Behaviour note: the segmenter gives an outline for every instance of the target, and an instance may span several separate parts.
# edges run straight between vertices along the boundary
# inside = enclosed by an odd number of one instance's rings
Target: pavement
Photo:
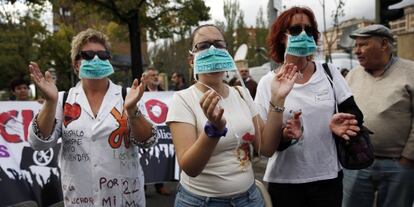
[[[167,196],[161,195],[156,192],[154,185],[147,185],[146,194],[146,203],[147,207],[173,207],[175,198],[176,190],[178,183],[179,182],[167,182],[169,183],[164,183],[164,186],[168,188],[171,192],[171,195]],[[259,162],[255,163],[254,164],[254,168],[255,178],[261,181],[265,184],[266,188],[267,187],[266,183],[264,183],[262,179],[265,171],[267,160],[266,158],[262,158]]]

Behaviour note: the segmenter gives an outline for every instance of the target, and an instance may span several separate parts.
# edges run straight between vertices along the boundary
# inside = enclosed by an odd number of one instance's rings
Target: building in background
[[[397,53],[400,57],[412,60],[414,60],[414,54],[412,48],[414,44],[414,0],[405,0],[401,2],[390,6],[390,9],[404,9],[404,16],[396,20],[389,22],[390,28],[393,33],[396,37],[397,41]]]
[[[346,69],[350,70],[359,64],[355,57],[353,53],[354,41],[348,36],[357,29],[364,27],[373,23],[372,21],[365,19],[350,18],[351,19],[340,22],[338,27],[332,27],[327,30],[327,36],[331,45],[331,58],[332,62],[339,70]],[[321,55],[326,58],[328,54],[328,42],[322,34],[322,48]],[[325,58],[321,58],[321,62],[326,62]]]
[[[349,35],[355,30],[369,25],[373,23],[372,21],[365,19],[361,19],[351,18],[340,23],[338,29],[334,27],[327,29],[327,37],[330,39],[334,40],[332,44],[332,53],[343,53],[343,52],[347,53],[352,52],[353,43],[352,39],[349,38]],[[322,44],[323,48],[322,50],[324,56],[326,56],[328,52],[328,41],[324,38],[323,37]]]

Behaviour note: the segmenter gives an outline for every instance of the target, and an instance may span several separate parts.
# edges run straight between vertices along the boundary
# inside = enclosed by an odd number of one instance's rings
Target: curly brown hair
[[[319,34],[317,23],[314,15],[311,9],[304,7],[293,7],[281,13],[276,20],[272,25],[271,29],[267,37],[267,44],[270,51],[270,55],[273,60],[278,63],[283,63],[284,61],[285,45],[283,41],[286,38],[285,35],[289,27],[294,15],[299,14],[305,14],[309,18],[311,25],[314,29],[312,35],[316,43],[318,42],[320,32]]]

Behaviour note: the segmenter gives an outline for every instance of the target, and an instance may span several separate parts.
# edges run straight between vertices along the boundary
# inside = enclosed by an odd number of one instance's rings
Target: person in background
[[[344,170],[344,198],[343,207],[384,206],[413,207],[414,198],[414,62],[392,55],[394,38],[390,30],[383,25],[375,24],[356,30],[349,36],[355,40],[354,52],[361,64],[349,72],[346,79],[355,96],[355,100],[366,117],[364,125],[374,132],[371,137],[375,158],[374,162],[370,167],[360,170]]]
[[[271,103],[271,83],[278,72],[289,64],[295,65],[298,69],[299,75],[294,84],[292,90],[286,98],[283,118],[285,125],[282,134],[282,140],[277,151],[268,161],[265,173],[264,180],[268,182],[268,190],[274,206],[281,207],[340,207],[342,200],[342,173],[336,150],[335,139],[343,139],[348,140],[357,135],[363,120],[363,116],[354,101],[352,94],[343,77],[333,65],[326,65],[332,74],[333,88],[321,63],[313,60],[313,56],[316,51],[319,35],[317,23],[314,14],[311,9],[303,7],[293,7],[283,11],[273,24],[269,33],[267,42],[271,57],[276,63],[283,64],[275,71],[271,71],[261,79],[258,85],[255,102],[262,109],[260,114],[263,119],[269,121],[268,110]],[[302,129],[302,133],[292,133],[292,126]],[[342,113],[334,113],[336,103]]]
[[[49,71],[42,74],[38,65],[32,61],[29,66],[30,76],[34,83],[44,95],[45,101],[41,109],[32,121],[29,127],[29,143],[34,150],[44,150],[54,146],[58,143],[58,138],[62,139],[60,159],[61,169],[61,180],[65,206],[124,206],[133,204],[135,206],[145,206],[144,177],[138,156],[140,147],[147,148],[153,146],[157,141],[156,127],[149,122],[141,112],[137,105],[144,93],[145,83],[142,77],[140,85],[136,78],[128,92],[112,82],[108,78],[114,71],[110,61],[110,44],[106,35],[93,29],[88,29],[79,33],[73,38],[71,46],[71,58],[73,67],[80,80],[77,85],[66,92],[66,101],[64,97],[65,92],[59,92]]]
[[[196,83],[188,88],[174,93],[172,102],[167,115],[167,124],[170,128],[179,166],[182,170],[175,202],[175,207],[198,206],[215,206],[260,207],[264,206],[263,198],[255,183],[252,162],[254,151],[269,156],[271,151],[278,146],[280,139],[283,107],[285,98],[292,88],[294,81],[298,75],[296,68],[290,65],[284,68],[273,80],[271,101],[273,106],[269,108],[268,121],[265,126],[259,116],[252,98],[246,88],[240,87],[231,87],[224,83],[225,71],[233,71],[237,69],[233,59],[227,50],[227,45],[222,31],[215,25],[208,24],[197,27],[191,35],[189,62],[195,75]]]
[[[10,100],[21,101],[28,101],[29,99],[29,88],[30,82],[21,77],[19,77],[11,80],[10,85],[10,89],[12,96],[10,99]]]
[[[243,81],[247,89],[249,90],[250,94],[252,97],[254,99],[256,95],[257,83],[257,82],[252,79],[249,73],[249,69],[247,67],[241,66],[238,69],[238,70]],[[229,85],[232,86],[236,86],[236,85],[240,86],[241,84],[237,77],[233,77],[229,82]]]
[[[186,88],[187,88],[186,82],[183,74],[176,72],[174,72],[171,77],[171,83],[170,90],[173,91],[177,91],[182,90]]]
[[[155,92],[157,91],[161,91],[165,90],[160,86],[159,74],[158,70],[151,66],[144,72],[145,76],[145,80],[147,84],[145,91]]]
[[[160,73],[158,74],[159,84],[160,88],[164,90],[165,89],[167,88],[168,90],[168,78],[166,73]]]

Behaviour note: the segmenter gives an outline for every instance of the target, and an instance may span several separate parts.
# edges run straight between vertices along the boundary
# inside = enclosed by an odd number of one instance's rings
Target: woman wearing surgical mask
[[[271,101],[274,106],[269,108],[268,124],[264,125],[258,114],[253,101],[247,89],[240,87],[230,87],[222,81],[226,71],[235,71],[236,69],[234,61],[226,49],[226,43],[222,32],[215,25],[204,25],[196,28],[191,37],[191,45],[189,61],[198,80],[195,84],[184,90],[175,93],[168,114],[167,123],[171,130],[174,144],[179,165],[182,170],[180,182],[174,206],[229,206],[248,207],[264,205],[262,197],[255,185],[254,176],[251,162],[254,150],[267,155],[278,146],[281,132],[282,113],[285,99],[298,75],[295,67],[289,66],[279,73],[272,83],[272,92]]]
[[[272,92],[271,83],[278,72],[291,63],[297,67],[300,75],[295,81],[292,90],[286,98],[283,116],[284,124],[281,143],[268,162],[264,178],[269,183],[268,190],[272,199],[273,205],[280,207],[318,207],[325,206],[330,207],[341,206],[342,194],[342,173],[336,150],[335,139],[349,139],[356,135],[362,123],[362,114],[356,105],[350,90],[340,73],[335,67],[329,65],[329,69],[333,77],[333,88],[330,83],[322,65],[318,62],[314,61],[312,57],[316,51],[319,34],[314,14],[309,8],[293,7],[283,12],[273,24],[268,37],[268,43],[271,57],[282,66],[264,76],[259,82],[255,102],[262,109],[260,115],[264,120],[269,120],[268,110]],[[336,102],[340,110],[350,112],[334,114]]]
[[[112,83],[108,77],[115,71],[109,61],[110,57],[108,39],[104,34],[90,28],[81,32],[73,38],[71,54],[72,61],[75,72],[80,77],[80,82],[66,93],[58,91],[49,72],[43,76],[37,64],[33,62],[29,65],[32,80],[44,95],[45,102],[40,112],[36,115],[29,128],[29,141],[34,150],[43,150],[55,146],[60,136],[62,145],[60,158],[61,168],[61,179],[63,190],[65,206],[124,206],[132,204],[136,206],[145,206],[144,181],[143,173],[138,158],[138,147],[149,147],[157,141],[156,129],[140,112],[137,105],[143,94],[145,87],[143,83],[139,84],[136,78],[127,95],[126,89]]]

